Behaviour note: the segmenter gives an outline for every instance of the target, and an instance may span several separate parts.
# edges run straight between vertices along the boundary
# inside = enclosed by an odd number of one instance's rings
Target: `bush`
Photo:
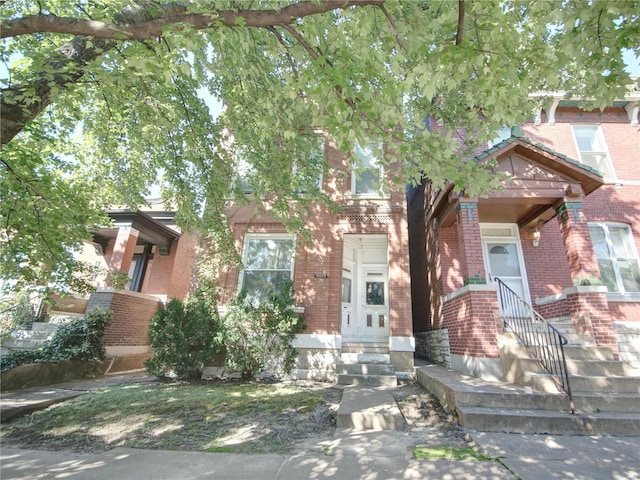
[[[214,355],[223,351],[221,331],[222,326],[217,312],[216,295],[212,289],[201,288],[191,297],[184,301],[173,299],[151,319],[149,330],[149,337],[154,356],[145,362],[147,374],[162,376],[171,373],[181,379],[196,380],[201,378],[204,368],[212,359]]]
[[[290,373],[294,365],[297,352],[291,344],[296,334],[304,330],[303,319],[297,316],[293,310],[294,304],[292,289],[290,283],[282,294],[271,296],[268,302],[260,304],[254,304],[246,298],[245,292],[241,292],[231,305],[224,318],[224,341],[226,349],[226,361],[230,369],[239,373],[244,379],[251,379],[265,371],[277,375]]]
[[[37,349],[31,350],[14,350],[2,359],[2,372],[27,363],[55,363],[65,360],[73,360],[93,362],[104,361],[106,354],[104,332],[111,321],[111,312],[107,310],[96,308],[82,318],[72,320],[59,326],[54,336]]]

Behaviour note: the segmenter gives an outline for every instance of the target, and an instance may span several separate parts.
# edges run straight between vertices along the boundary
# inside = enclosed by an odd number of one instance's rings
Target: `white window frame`
[[[639,259],[632,230],[628,224],[617,222],[589,222],[588,226],[590,229],[594,227],[601,228],[603,231],[609,255],[608,258],[611,263],[614,276],[616,282],[617,290],[608,293],[623,295],[640,295],[640,292],[626,292],[622,276],[618,264],[618,260],[635,260],[640,269],[640,259]],[[610,226],[618,228],[623,227],[626,231],[629,238],[629,242],[631,250],[632,257],[622,259],[615,256],[614,246],[609,231]]]
[[[375,192],[357,193],[357,188],[358,176],[357,172],[359,168],[358,161],[359,157],[354,150],[358,148],[362,149],[372,146],[383,155],[384,151],[382,142],[368,141],[363,148],[358,141],[352,153],[351,176],[351,196],[359,198],[389,198],[389,194],[384,190],[384,179],[385,171],[383,163],[381,159],[374,157],[370,157],[375,160],[372,168],[368,169],[360,169],[361,171],[376,170],[377,166],[379,189]]]
[[[575,145],[579,158],[580,162],[589,167],[604,174],[604,179],[611,182],[616,180],[616,175],[615,171],[601,125],[593,124],[576,124],[571,126]],[[587,129],[587,128],[595,130],[595,137],[603,146],[603,151],[581,151],[576,133],[576,129]],[[604,171],[597,166],[585,159],[585,154],[594,156],[599,155],[603,155],[606,168]]]
[[[238,294],[244,288],[245,272],[248,270],[244,268],[248,253],[249,245],[252,240],[272,240],[279,241],[277,240],[291,241],[293,244],[293,254],[291,258],[291,265],[289,270],[290,274],[290,280],[293,282],[295,265],[296,240],[296,236],[292,234],[288,234],[282,233],[278,234],[260,233],[248,233],[244,235],[242,254],[243,267],[239,273],[238,286]],[[268,271],[287,271],[284,269],[268,269]]]

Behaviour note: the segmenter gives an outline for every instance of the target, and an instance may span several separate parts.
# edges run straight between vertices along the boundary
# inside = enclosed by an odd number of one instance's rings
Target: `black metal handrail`
[[[568,370],[565,356],[564,347],[569,341],[554,327],[541,316],[525,301],[521,298],[500,279],[496,278],[498,284],[502,322],[506,328],[513,332],[545,370],[554,377],[560,387],[568,396],[572,415],[576,413],[571,390]]]

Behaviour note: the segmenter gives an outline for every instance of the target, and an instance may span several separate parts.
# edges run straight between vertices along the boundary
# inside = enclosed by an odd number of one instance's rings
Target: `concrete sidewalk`
[[[517,478],[524,480],[553,479],[592,480],[597,479],[640,480],[640,439],[633,437],[590,437],[501,434],[479,434],[473,435],[488,456],[499,456],[502,463],[495,461],[412,460],[409,449],[401,438],[402,432],[356,432],[338,431],[333,446],[326,455],[280,455],[208,453],[117,448],[101,454],[86,454],[2,448],[0,476],[3,480],[54,479],[60,478],[93,480],[140,479],[169,480],[198,479],[243,480],[252,479],[271,480],[329,479],[336,480],[366,479],[389,480],[446,479],[451,480],[513,480]]]

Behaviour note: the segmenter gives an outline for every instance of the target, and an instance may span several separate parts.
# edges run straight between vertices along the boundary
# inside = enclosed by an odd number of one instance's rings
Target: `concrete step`
[[[354,430],[401,430],[403,426],[403,418],[398,406],[390,392],[384,389],[355,387],[348,387],[344,389],[337,415],[337,428],[350,428]]]
[[[466,428],[488,432],[543,434],[609,435],[640,435],[640,413],[600,413],[592,414],[580,413],[573,415],[566,411],[558,411],[519,409],[501,409],[495,408],[458,406],[457,410],[460,425]]]
[[[343,342],[340,350],[344,353],[358,353],[381,354],[389,354],[389,347],[388,343],[384,342]]]
[[[583,434],[618,435],[636,435],[640,430],[640,393],[596,393],[574,392],[574,399],[577,415],[571,415],[569,401],[566,394],[558,392],[554,384],[552,393],[535,392],[527,393],[524,387],[502,382],[489,382],[434,365],[417,368],[417,375],[419,383],[436,396],[444,407],[457,412],[462,426],[482,431],[525,433]]]
[[[601,347],[592,345],[578,346],[570,345],[572,346],[564,346],[565,357],[577,360],[598,360],[609,361],[614,360],[612,349],[609,347]]]
[[[569,334],[574,334],[576,333],[575,328],[572,324],[555,324],[551,323],[551,324],[558,332],[564,336],[565,336]]]
[[[358,364],[356,363],[376,364],[391,364],[391,358],[389,353],[384,354],[380,353],[343,353],[341,354],[340,361],[341,363]]]
[[[594,393],[629,393],[640,394],[640,377],[624,376],[616,376],[570,375],[570,385],[573,393],[583,392]],[[550,374],[539,373],[530,374],[532,389],[538,392],[557,392],[556,382]]]
[[[638,371],[626,363],[617,361],[576,360],[567,358],[566,361],[567,370],[570,375],[597,376],[634,376]],[[532,358],[511,358],[510,361],[518,364],[511,367],[513,371],[522,373],[525,378],[528,373],[547,373],[543,366],[536,360]],[[519,383],[517,379],[513,379],[514,383]],[[562,370],[558,367],[558,371]],[[532,384],[529,382],[524,384]]]
[[[573,394],[575,408],[580,412],[588,413],[603,412],[615,412],[624,413],[633,412],[640,413],[640,395],[632,393],[593,393],[577,392]]]
[[[493,391],[472,391],[456,392],[456,405],[468,407],[479,407],[509,409],[547,410],[564,411],[569,409],[569,400],[567,394],[558,392],[548,393],[537,392],[525,393],[523,388],[518,390],[497,392]],[[573,394],[574,403],[576,410],[583,413],[604,412],[640,412],[640,395],[631,393],[618,393],[614,394],[598,393],[578,393]]]
[[[51,334],[56,332],[60,324],[59,323],[37,322],[33,322],[31,330],[34,332],[43,332]]]
[[[369,375],[395,375],[395,371],[393,366],[389,364],[373,363],[336,363],[336,374],[346,374]]]
[[[84,317],[84,314],[80,313],[73,313],[61,311],[50,311],[48,317],[48,322],[38,322],[41,323],[56,324],[63,323],[70,320]]]
[[[353,385],[373,387],[380,386],[389,387],[393,387],[397,386],[397,377],[394,375],[379,375],[357,374],[348,374],[344,373],[336,375],[338,385]]]
[[[587,346],[594,346],[596,345],[593,339],[586,334],[572,333],[567,333],[562,335],[567,339],[567,346],[578,346],[582,347]]]
[[[572,374],[590,376],[620,376],[631,375],[631,370],[628,365],[623,362],[617,361],[583,360],[579,360],[568,358],[566,360],[568,373]]]
[[[13,350],[22,350],[35,349],[39,347],[43,344],[45,340],[33,339],[28,338],[20,339],[9,338],[2,342],[2,348]]]

